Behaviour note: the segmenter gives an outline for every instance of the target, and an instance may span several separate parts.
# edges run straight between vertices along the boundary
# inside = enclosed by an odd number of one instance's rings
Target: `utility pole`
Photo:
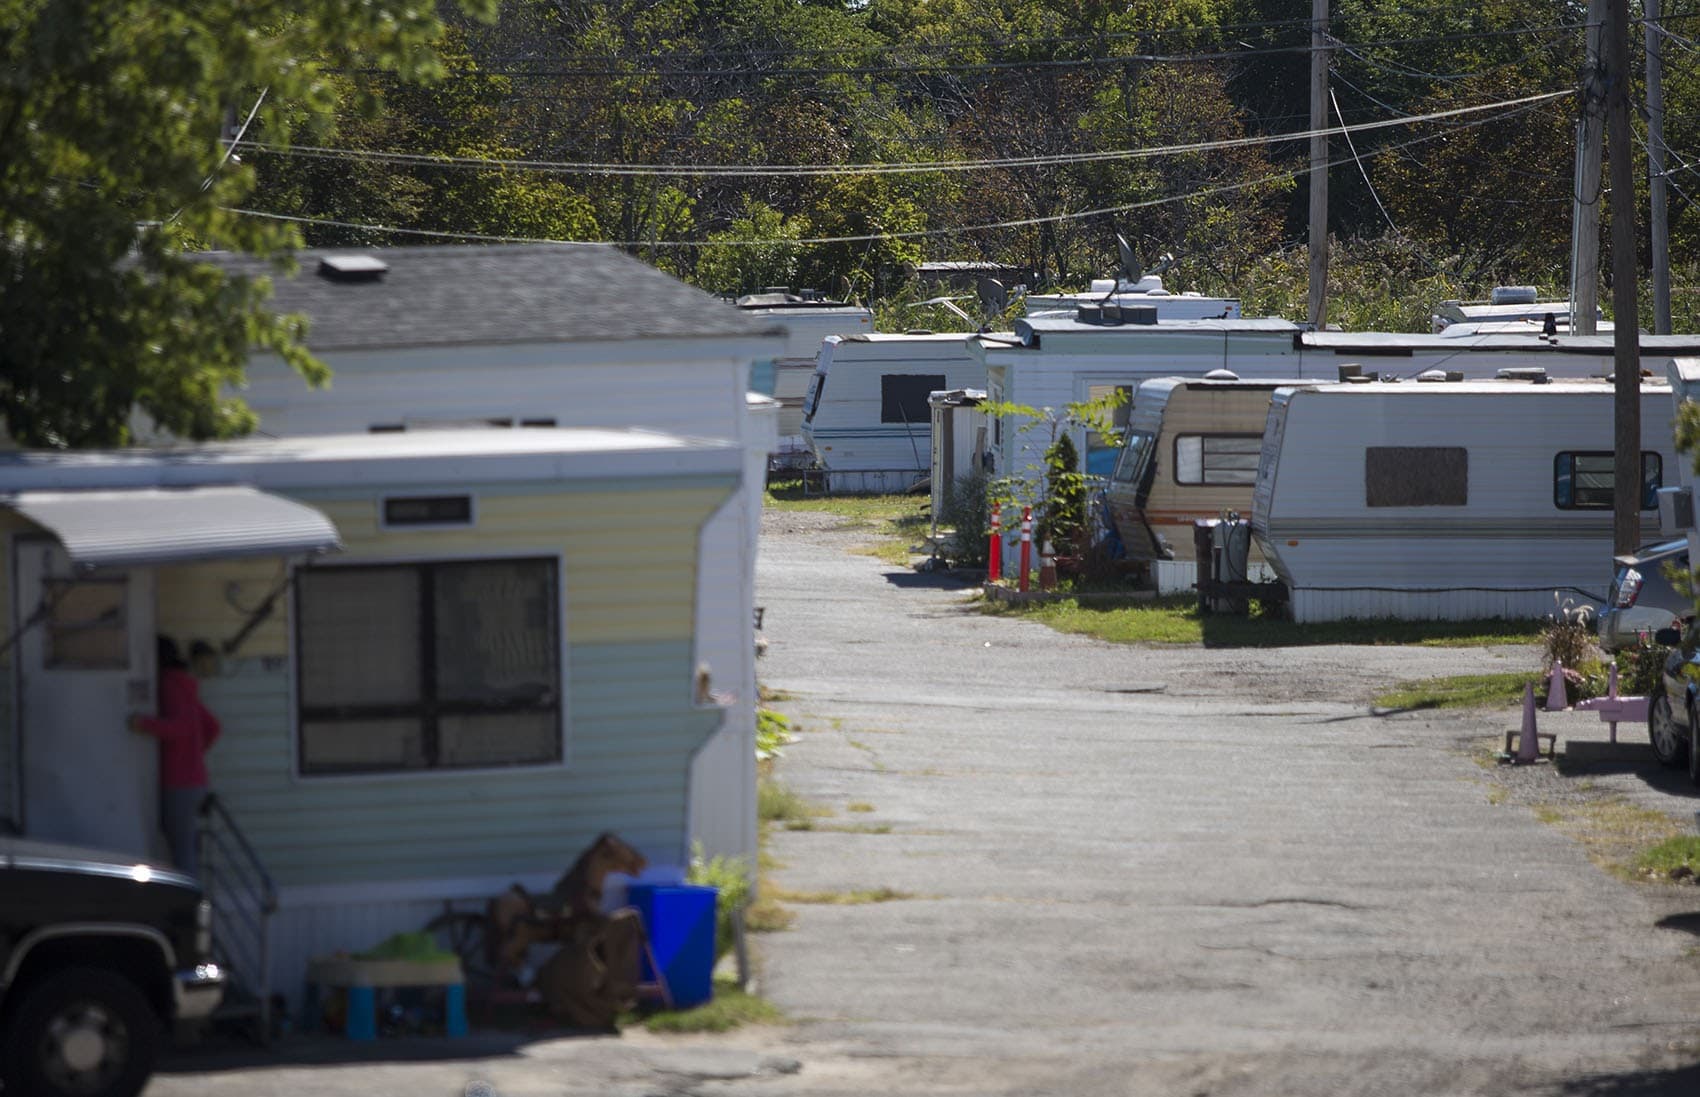
[[[1611,171],[1612,282],[1614,333],[1614,545],[1617,555],[1633,552],[1638,543],[1642,488],[1640,445],[1640,373],[1634,180],[1630,110],[1632,75],[1629,63],[1629,25],[1628,0],[1610,0],[1604,53],[1607,122]]]
[[[1646,57],[1646,87],[1651,253],[1654,299],[1654,334],[1671,334],[1671,315],[1668,240],[1668,214],[1665,171],[1666,155],[1663,130],[1662,51],[1661,0],[1644,0],[1644,41]]]
[[[1582,76],[1582,107],[1578,125],[1578,153],[1573,200],[1573,226],[1571,288],[1571,333],[1585,335],[1596,335],[1599,280],[1600,209],[1602,196],[1601,165],[1603,147],[1605,83],[1602,73],[1602,39],[1609,0],[1589,0],[1585,36],[1585,58]]]
[[[1328,73],[1328,52],[1326,46],[1328,34],[1329,0],[1312,0],[1310,128],[1313,132],[1310,148],[1308,320],[1315,329],[1322,330],[1326,327],[1326,299],[1328,264],[1328,169],[1329,143],[1326,136],[1316,132],[1327,127]]]

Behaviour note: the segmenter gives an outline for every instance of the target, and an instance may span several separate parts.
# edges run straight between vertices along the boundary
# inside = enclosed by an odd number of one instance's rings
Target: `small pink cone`
[[[1516,758],[1517,764],[1529,764],[1538,761],[1539,753],[1536,714],[1536,706],[1531,683],[1526,686],[1523,707],[1523,719]]]
[[[1547,711],[1563,711],[1569,707],[1562,661],[1555,659],[1551,671],[1547,698],[1545,707]]]

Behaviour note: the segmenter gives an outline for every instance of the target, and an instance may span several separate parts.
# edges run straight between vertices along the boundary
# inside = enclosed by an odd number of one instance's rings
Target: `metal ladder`
[[[227,973],[226,999],[215,1014],[215,1019],[253,1019],[257,1040],[268,1043],[272,1034],[273,1013],[270,977],[271,945],[271,919],[277,908],[276,890],[263,864],[218,795],[209,793],[200,807],[198,835],[201,881],[213,908],[213,958]]]

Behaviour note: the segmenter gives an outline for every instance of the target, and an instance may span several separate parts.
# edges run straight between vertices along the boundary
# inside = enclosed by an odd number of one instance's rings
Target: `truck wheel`
[[[7,1083],[7,1091],[43,1097],[135,1097],[147,1082],[161,1043],[161,1022],[140,989],[118,973],[96,968],[71,968],[45,975],[25,991],[0,1044],[0,1071]]]
[[[1649,738],[1655,756],[1662,766],[1673,767],[1682,764],[1684,754],[1689,753],[1686,748],[1691,731],[1677,726],[1674,721],[1669,697],[1661,691],[1653,699],[1649,708],[1648,723]]]

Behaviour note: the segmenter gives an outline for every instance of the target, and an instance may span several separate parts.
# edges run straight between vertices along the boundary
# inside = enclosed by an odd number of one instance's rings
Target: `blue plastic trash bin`
[[[640,911],[656,961],[666,982],[675,1008],[690,1008],[712,999],[712,975],[715,958],[717,888],[704,886],[635,884],[628,889],[628,902]],[[653,972],[646,957],[644,964],[644,980],[653,980]]]

